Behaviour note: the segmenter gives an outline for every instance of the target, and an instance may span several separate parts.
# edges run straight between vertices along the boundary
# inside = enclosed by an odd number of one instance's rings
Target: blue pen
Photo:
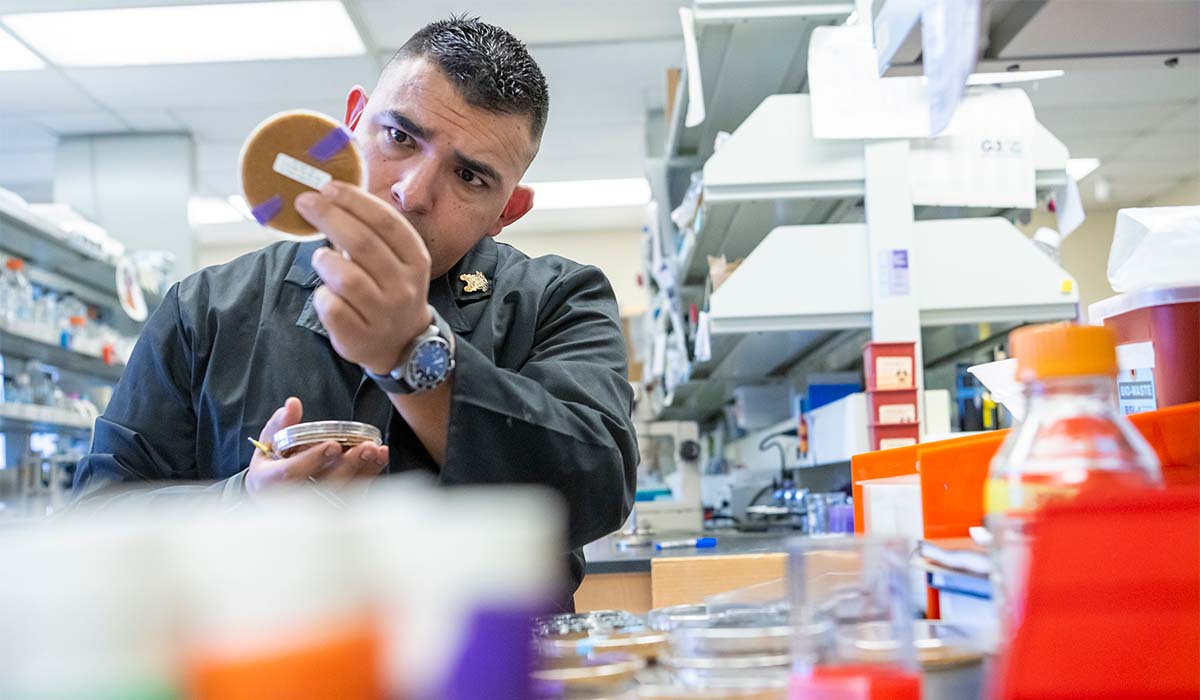
[[[699,549],[712,548],[717,545],[717,538],[713,537],[700,537],[702,538],[673,540],[662,541],[655,544],[655,549],[660,550],[676,548],[694,548]]]

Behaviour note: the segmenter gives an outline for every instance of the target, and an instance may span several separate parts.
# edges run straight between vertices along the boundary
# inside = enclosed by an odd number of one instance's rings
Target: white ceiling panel
[[[1048,129],[1062,138],[1072,135],[1138,134],[1155,130],[1188,106],[1184,102],[1147,103],[1113,102],[1112,103],[1074,106],[1061,105],[1036,110],[1037,119]]]
[[[377,76],[372,62],[364,57],[217,64],[81,69],[69,70],[68,74],[97,99],[124,109],[175,109],[189,107],[209,108],[261,104],[295,103],[301,101],[341,99],[355,83],[372,84]]]
[[[484,21],[504,28],[526,44],[628,40],[681,35],[677,8],[686,3],[679,0],[606,0],[602,2],[585,2],[581,0],[476,0],[470,3],[459,0],[427,0],[419,5],[393,0],[356,0],[369,38],[378,47],[396,49],[428,22],[467,12],[478,16]]]
[[[119,116],[135,130],[148,132],[177,131],[185,129],[184,125],[165,110],[123,110],[118,112]]]
[[[1120,154],[1123,158],[1148,161],[1182,161],[1191,164],[1193,170],[1200,170],[1200,129],[1191,131],[1173,132],[1159,131],[1132,141]]]
[[[1050,0],[998,55],[1005,57],[1092,54],[1099,46],[1106,52],[1119,53],[1200,48],[1200,3],[1195,0]]]
[[[213,142],[240,142],[245,139],[256,125],[277,112],[289,109],[304,108],[320,111],[338,119],[344,116],[344,103],[339,101],[304,99],[299,97],[287,102],[258,103],[251,106],[182,108],[171,110],[172,115],[200,141]]]
[[[84,111],[94,109],[98,106],[87,94],[54,70],[45,69],[34,71],[18,71],[10,72],[0,71],[0,117],[53,110],[74,111]]]
[[[1161,130],[1170,133],[1195,133],[1200,132],[1200,101],[1196,101],[1185,106],[1173,117],[1162,124]]]
[[[1200,97],[1200,66],[1181,66],[1173,69],[1162,67],[1128,70],[1067,70],[1063,77],[1040,82],[1036,90],[1030,90],[1030,96],[1036,107],[1089,104],[1099,104],[1116,102],[1133,103],[1194,100]]]
[[[55,134],[28,118],[7,117],[0,116],[0,152],[13,151],[25,151],[53,149],[56,142]]]
[[[1137,156],[1141,154],[1135,154],[1128,156],[1120,156],[1103,165],[1097,170],[1097,174],[1111,176],[1115,179],[1131,179],[1140,181],[1166,179],[1182,180],[1200,174],[1200,163],[1191,158],[1179,158],[1147,160]]]
[[[46,128],[60,135],[70,135],[129,132],[129,127],[114,114],[104,111],[94,110],[87,112],[52,112],[41,115],[36,118],[39,123]]]
[[[1108,135],[1075,135],[1065,136],[1061,134],[1056,134],[1067,147],[1071,157],[1093,157],[1105,159],[1117,154],[1134,140],[1133,136],[1128,134]]]

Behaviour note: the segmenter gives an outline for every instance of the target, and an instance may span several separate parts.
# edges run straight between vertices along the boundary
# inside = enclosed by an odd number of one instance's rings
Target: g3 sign
[[[990,139],[982,139],[980,142],[980,151],[987,154],[1008,155],[1020,156],[1023,152],[1024,148],[1022,141],[1018,140]]]

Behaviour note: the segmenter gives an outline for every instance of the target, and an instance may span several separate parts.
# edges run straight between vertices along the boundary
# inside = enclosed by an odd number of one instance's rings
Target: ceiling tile
[[[1178,161],[1189,163],[1196,169],[1200,169],[1200,130],[1174,132],[1160,131],[1138,138],[1129,143],[1119,154],[1122,159],[1140,160],[1149,162]]]
[[[1185,106],[1173,117],[1164,122],[1161,130],[1168,133],[1189,133],[1194,134],[1200,132],[1200,100],[1189,103]]]
[[[134,129],[138,131],[154,132],[177,131],[187,128],[166,110],[124,110],[119,112],[119,116]]]
[[[0,117],[48,111],[82,111],[94,109],[98,106],[88,95],[55,71],[48,69],[33,71],[0,72]]]
[[[28,118],[9,117],[5,118],[0,115],[0,152],[9,151],[23,151],[53,149],[56,142],[56,136],[50,131]]]
[[[504,28],[528,45],[552,43],[627,40],[681,35],[678,7],[692,4],[681,0],[607,0],[602,3],[556,0],[478,0],[469,5],[470,13],[481,17],[484,21]],[[392,0],[359,0],[358,5],[371,40],[381,48],[397,48],[426,23],[464,12],[465,5],[459,0],[426,0],[415,13],[413,5]]]
[[[1099,48],[1108,53],[1193,49],[1200,48],[1200,4],[1192,0],[1151,1],[1143,0],[1053,0],[1045,5],[1004,48],[1000,55],[1006,57],[1066,55],[1095,52]]]
[[[1117,155],[1126,146],[1134,140],[1134,136],[1128,134],[1112,135],[1067,135],[1055,133],[1067,147],[1071,157],[1092,157],[1104,159]]]
[[[1058,105],[1036,110],[1037,119],[1053,133],[1062,138],[1072,135],[1127,135],[1132,136],[1153,131],[1176,115],[1187,104],[1182,102],[1154,102],[1148,103],[1126,102],[1114,102],[1105,104],[1083,105]]]
[[[260,122],[278,112],[291,109],[303,108],[316,110],[337,118],[343,116],[344,103],[337,101],[304,99],[298,97],[292,101],[271,103],[256,103],[251,106],[233,107],[209,107],[170,109],[173,117],[192,133],[196,140],[216,143],[227,142],[241,143]]]
[[[373,63],[365,57],[301,60],[80,69],[69,70],[68,74],[99,100],[119,110],[179,110],[189,108],[213,109],[228,106],[243,107],[260,104],[292,104],[322,100],[340,100],[356,83],[373,84],[377,76]]]
[[[1036,108],[1041,109],[1049,106],[1180,101],[1192,101],[1200,98],[1200,65],[1190,63],[1171,70],[1156,62],[1149,67],[1133,69],[1067,69],[1063,77],[1041,81],[1027,90]]]
[[[1200,164],[1195,159],[1145,160],[1123,155],[1102,165],[1096,173],[1114,178],[1140,181],[1166,179],[1171,180],[1180,180],[1200,174]]]
[[[71,135],[105,133],[120,133],[129,131],[128,126],[118,118],[109,112],[95,110],[87,112],[75,112],[49,113],[41,115],[35,119],[43,126],[60,135]]]

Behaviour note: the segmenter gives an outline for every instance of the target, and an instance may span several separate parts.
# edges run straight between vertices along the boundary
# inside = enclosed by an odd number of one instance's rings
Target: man
[[[348,97],[346,119],[369,166],[369,193],[336,183],[296,198],[298,211],[328,237],[329,243],[281,243],[193,275],[172,288],[147,324],[114,397],[97,424],[91,453],[77,469],[75,491],[88,497],[117,481],[216,480],[210,488],[230,497],[260,494],[276,484],[312,478],[332,486],[391,472],[427,470],[444,483],[542,483],[559,491],[569,503],[570,582],[576,587],[583,576],[582,545],[618,528],[631,508],[638,452],[630,417],[632,393],[625,376],[627,362],[613,291],[601,272],[554,256],[532,260],[493,238],[533,207],[533,191],[518,183],[536,153],[549,108],[545,78],[522,44],[505,31],[474,19],[456,18],[428,25],[412,37],[385,68],[371,96],[357,86]],[[334,442],[276,461],[255,452],[247,437],[263,439],[302,420],[352,419],[376,425],[387,434],[386,447],[359,446],[343,455]]]

